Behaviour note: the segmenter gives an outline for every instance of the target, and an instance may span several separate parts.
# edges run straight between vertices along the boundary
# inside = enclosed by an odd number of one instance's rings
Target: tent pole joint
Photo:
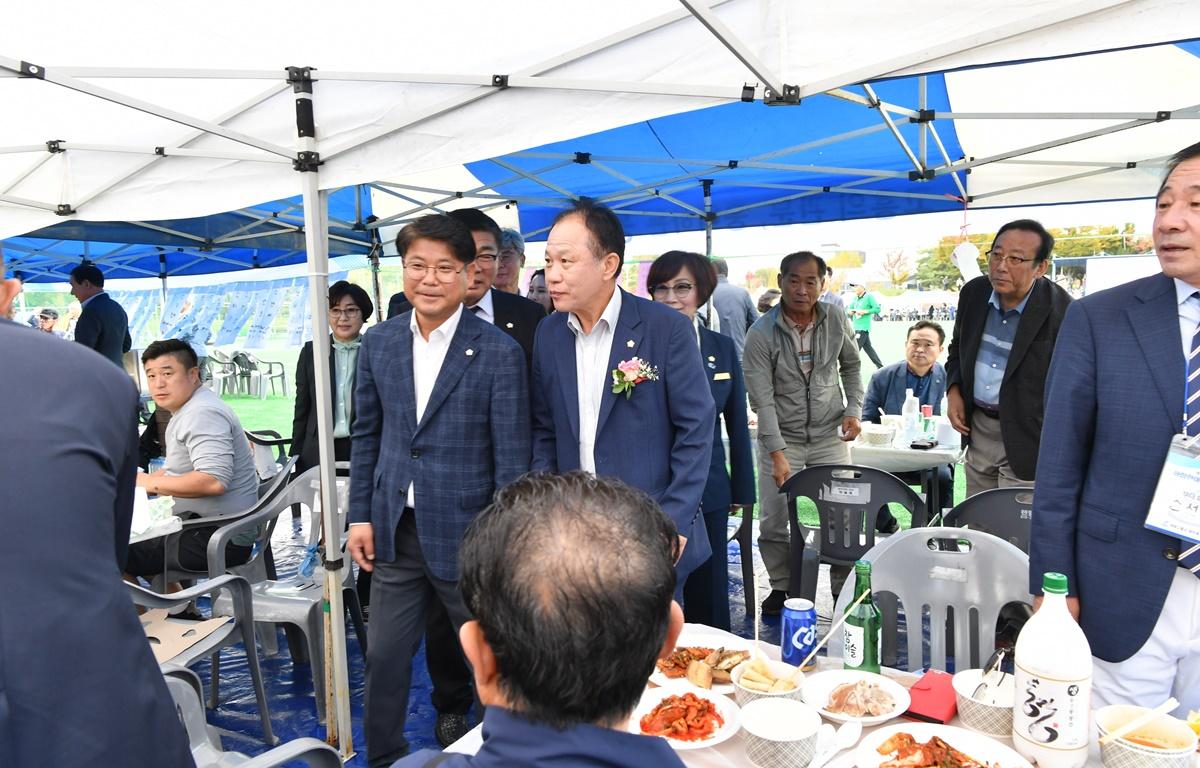
[[[505,74],[496,74],[492,76],[491,81],[492,86],[501,89],[505,89],[509,87],[509,75]]]
[[[302,173],[313,172],[317,172],[319,166],[323,164],[320,158],[320,154],[317,152],[302,151],[297,153],[296,159],[293,162],[293,169]]]
[[[738,168],[739,162],[738,160],[728,160],[727,163],[727,168],[731,170]]]
[[[39,65],[34,64],[21,60],[20,65],[19,76],[26,78],[45,79],[45,68]]]
[[[1135,169],[1138,164],[1136,161],[1128,161],[1125,165],[1125,169]]]
[[[573,163],[574,162],[582,165],[591,163],[591,152],[575,152]]]
[[[926,168],[919,171],[916,170],[908,172],[908,181],[929,181],[935,179],[935,171],[930,168]]]
[[[1161,110],[1156,112],[1155,122],[1162,122],[1171,119],[1172,113],[1168,110]]]
[[[59,216],[69,216],[76,213],[75,209],[69,204],[64,204],[56,205],[55,213]]]
[[[50,140],[46,142],[47,151],[51,154],[65,152],[65,148],[61,146],[64,140],[59,139],[57,140]]]
[[[757,85],[744,84],[742,90],[741,101],[745,103],[750,103],[754,101]]]
[[[919,109],[916,117],[910,117],[909,120],[911,123],[924,124],[934,122],[936,118],[936,111],[931,109]]]
[[[783,84],[781,93],[777,93],[768,86],[764,91],[764,103],[769,106],[798,105],[801,103],[800,94],[800,87],[796,84]],[[743,96],[745,92],[743,89]]]
[[[286,68],[288,74],[287,82],[292,85],[294,93],[307,93],[311,94],[313,92],[312,83],[314,82],[312,76],[313,67],[296,67],[290,66]]]

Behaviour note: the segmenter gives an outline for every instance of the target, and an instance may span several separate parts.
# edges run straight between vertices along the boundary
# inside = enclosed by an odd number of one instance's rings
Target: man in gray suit
[[[476,246],[469,228],[447,215],[430,215],[407,225],[397,237],[397,249],[403,261],[405,293],[413,308],[372,328],[363,336],[356,373],[347,549],[359,566],[373,575],[364,726],[371,768],[389,765],[408,751],[403,725],[407,717],[412,661],[425,629],[426,615],[435,600],[443,605],[457,631],[470,617],[458,591],[458,547],[467,526],[491,501],[494,492],[529,470],[531,449],[527,374],[523,352],[515,340],[462,306],[473,274]]]
[[[121,578],[128,545],[137,457],[137,396],[128,376],[82,349],[0,318],[0,347],[5,361],[0,367],[0,401],[5,404],[7,433],[18,437],[0,441],[0,482],[7,499],[0,507],[0,638],[0,765],[152,768],[193,766],[187,738]],[[0,317],[4,318],[20,286],[18,280],[0,280]]]
[[[742,356],[745,340],[746,332],[759,316],[753,301],[747,291],[743,288],[728,283],[728,266],[724,259],[712,259],[718,275],[717,286],[711,297],[711,302],[719,317],[719,331],[733,339],[740,360]]]
[[[132,344],[128,329],[128,318],[123,308],[104,291],[104,275],[94,264],[81,264],[71,271],[69,279],[72,294],[81,304],[82,312],[76,324],[74,334],[75,340],[96,351],[123,369],[123,355],[131,349]]]

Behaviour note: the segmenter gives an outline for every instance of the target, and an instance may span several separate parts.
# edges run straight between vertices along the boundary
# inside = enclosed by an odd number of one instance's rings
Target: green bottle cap
[[[1067,576],[1061,573],[1053,572],[1045,572],[1043,579],[1043,591],[1047,593],[1066,595],[1068,592],[1068,581]]]
[[[855,567],[856,571],[862,571],[870,573],[871,569],[871,562],[866,560],[856,560]]]

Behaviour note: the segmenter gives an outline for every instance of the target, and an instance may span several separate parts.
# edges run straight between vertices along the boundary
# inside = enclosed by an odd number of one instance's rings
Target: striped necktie
[[[1187,384],[1185,410],[1185,432],[1190,438],[1200,434],[1200,322],[1193,335],[1188,361]],[[1190,570],[1200,578],[1200,545],[1194,545],[1185,540],[1181,540],[1181,554],[1179,560],[1179,565]],[[1191,295],[1190,300],[1200,301],[1200,292],[1195,292]]]

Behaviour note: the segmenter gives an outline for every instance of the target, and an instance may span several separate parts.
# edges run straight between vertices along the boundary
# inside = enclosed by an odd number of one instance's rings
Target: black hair
[[[369,320],[374,310],[374,305],[366,291],[358,285],[342,280],[334,283],[330,288],[328,294],[328,304],[331,309],[341,302],[343,298],[349,296],[353,302],[360,310],[364,321]]]
[[[907,329],[906,336],[906,341],[914,331],[925,329],[931,329],[937,332],[939,340],[939,345],[943,345],[945,341],[945,332],[942,326],[935,322],[927,320],[919,320]]]
[[[460,588],[466,605],[480,625],[497,661],[500,688],[523,716],[563,729],[579,724],[615,725],[627,718],[641,696],[667,634],[676,579],[673,565],[680,549],[675,526],[648,495],[614,479],[577,471],[561,474],[528,474],[498,492],[493,503],[470,524],[460,546]]]
[[[717,280],[717,272],[710,260],[698,253],[674,250],[664,253],[652,263],[647,274],[647,286],[652,294],[654,287],[661,285],[672,279],[685,267],[693,274],[699,305],[705,304],[715,289]]]
[[[87,262],[76,266],[70,271],[70,277],[77,283],[87,282],[98,288],[103,288],[104,282],[104,276],[100,269],[93,263]]]
[[[1038,221],[1030,219],[1019,219],[1005,224],[1000,228],[993,240],[993,247],[996,240],[1007,231],[1012,230],[1025,231],[1038,235],[1040,242],[1034,261],[1035,264],[1047,260],[1053,251],[1055,239]]]
[[[1163,178],[1158,191],[1155,197],[1161,196],[1163,190],[1172,173],[1175,171],[1178,166],[1184,162],[1200,157],[1200,141],[1176,152],[1168,161],[1165,166]]]
[[[450,211],[446,214],[463,224],[472,232],[486,232],[492,235],[498,252],[502,236],[501,230],[497,223],[489,216],[478,209],[470,208],[463,208]]]
[[[396,246],[398,254],[403,260],[407,251],[417,239],[426,239],[439,242],[449,247],[456,260],[464,264],[471,264],[475,259],[475,244],[468,227],[458,220],[444,214],[431,214],[419,218],[404,226],[396,237]]]
[[[814,261],[817,267],[819,280],[824,280],[828,269],[827,265],[823,258],[809,251],[798,251],[787,255],[781,260],[780,267],[780,274],[785,276],[794,265],[808,261]]]
[[[199,367],[198,358],[192,347],[186,342],[179,339],[168,339],[164,340],[156,340],[146,347],[141,356],[141,360],[143,365],[162,356],[171,355],[188,370]]]
[[[559,213],[553,221],[552,226],[572,215],[579,215],[591,236],[594,256],[599,260],[609,253],[615,253],[619,258],[617,271],[619,274],[623,267],[625,248],[625,235],[619,219],[611,209],[587,197],[582,197],[569,208]]]

